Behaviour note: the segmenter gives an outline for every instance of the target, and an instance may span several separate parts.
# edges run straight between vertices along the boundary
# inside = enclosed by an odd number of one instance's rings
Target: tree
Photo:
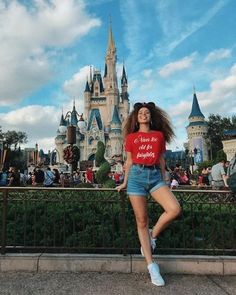
[[[18,169],[26,168],[25,167],[24,159],[22,157],[22,153],[20,149],[20,144],[23,144],[27,142],[27,136],[25,132],[17,131],[11,131],[3,132],[1,126],[0,127],[0,137],[1,147],[6,150],[6,156],[4,164],[7,168],[9,165],[14,166]]]
[[[17,131],[19,132],[12,130],[14,131],[8,131],[5,133],[4,134],[5,140],[5,144],[7,148],[9,148],[13,147],[13,150],[17,151],[17,146],[19,146],[19,145],[27,142],[27,136],[25,132]]]
[[[227,161],[227,156],[223,150],[218,150],[220,151],[217,151],[215,162],[216,163],[218,163],[223,160]]]
[[[211,146],[212,158],[215,159],[217,155],[217,152],[223,149],[223,146],[222,141],[224,138],[224,132],[225,130],[229,130],[236,129],[236,116],[231,117],[233,118],[222,117],[218,114],[214,115],[215,114],[210,114],[207,121],[208,127],[207,137],[210,141]]]
[[[111,188],[115,187],[115,181],[109,177],[109,175],[111,171],[111,167],[109,163],[105,158],[104,156],[105,152],[105,146],[103,142],[99,141],[98,140],[97,146],[97,150],[95,156],[95,158],[96,166],[99,167],[98,171],[97,171],[95,176],[98,183],[102,185],[104,187]]]

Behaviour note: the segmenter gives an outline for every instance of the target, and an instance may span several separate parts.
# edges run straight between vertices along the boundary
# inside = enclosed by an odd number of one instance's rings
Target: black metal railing
[[[55,252],[98,253],[139,253],[139,245],[133,212],[125,191],[119,193],[113,189],[57,188],[22,187],[20,188],[6,187],[0,189],[0,236],[1,254],[8,252]],[[182,213],[157,239],[159,254],[219,254],[236,255],[236,198],[230,191],[195,190],[178,190],[173,191],[182,206]],[[154,225],[162,211],[161,207],[149,197],[148,206],[150,225]]]

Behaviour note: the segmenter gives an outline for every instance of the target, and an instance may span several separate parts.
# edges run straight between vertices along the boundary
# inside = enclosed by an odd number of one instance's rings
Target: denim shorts
[[[153,169],[148,168],[137,165],[132,165],[129,171],[127,189],[127,194],[133,196],[131,195],[140,196],[147,196],[148,194],[153,192],[163,186],[166,186],[166,184],[162,177],[161,173],[160,168],[157,167]]]

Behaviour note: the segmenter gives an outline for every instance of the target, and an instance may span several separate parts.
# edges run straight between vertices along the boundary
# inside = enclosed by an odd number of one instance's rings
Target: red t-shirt
[[[92,169],[88,168],[86,171],[86,176],[88,181],[92,183],[93,181],[93,173]]]
[[[158,131],[151,131],[149,132],[137,132],[129,134],[126,138],[125,143],[125,148],[126,152],[131,152],[132,154],[132,159],[133,163],[148,165],[152,165],[159,164],[160,157],[166,150],[165,140],[162,132]]]

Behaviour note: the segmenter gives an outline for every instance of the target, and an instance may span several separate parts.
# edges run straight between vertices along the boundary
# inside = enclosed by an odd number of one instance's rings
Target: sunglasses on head
[[[151,102],[145,103],[146,102],[142,103],[139,102],[134,104],[134,109],[136,109],[144,107],[155,108],[155,103]]]

